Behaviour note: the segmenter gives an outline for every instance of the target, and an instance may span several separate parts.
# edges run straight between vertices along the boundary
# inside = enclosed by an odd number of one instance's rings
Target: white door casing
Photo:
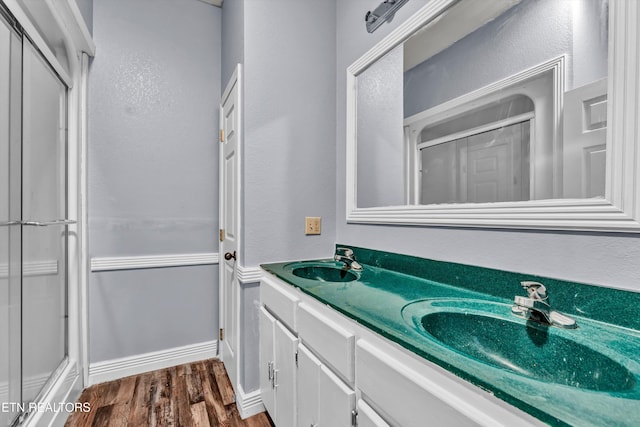
[[[219,268],[220,334],[219,352],[235,392],[238,393],[239,375],[239,316],[240,284],[238,279],[240,212],[240,156],[239,152],[241,145],[241,65],[238,64],[226,87],[221,100],[220,111],[219,188],[219,207],[220,235],[219,252],[221,256]]]

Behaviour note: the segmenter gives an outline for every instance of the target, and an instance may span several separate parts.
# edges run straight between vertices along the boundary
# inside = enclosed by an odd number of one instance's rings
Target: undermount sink
[[[403,316],[417,331],[438,344],[463,356],[485,364],[539,381],[564,385],[581,389],[605,392],[626,392],[636,387],[636,376],[620,362],[605,354],[608,350],[586,345],[589,341],[598,338],[583,334],[580,330],[564,330],[522,320],[510,314],[510,306],[504,303],[476,300],[449,300],[420,301],[404,307]]]
[[[357,274],[345,267],[342,263],[330,262],[318,262],[310,263],[300,262],[288,266],[294,275],[301,278],[325,282],[350,282],[358,279]]]

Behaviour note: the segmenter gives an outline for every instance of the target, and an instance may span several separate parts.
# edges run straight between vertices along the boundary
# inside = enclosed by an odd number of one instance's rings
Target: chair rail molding
[[[241,283],[252,283],[259,282],[261,277],[261,270],[259,266],[252,267],[238,266],[238,278]]]
[[[103,257],[96,257],[92,258],[90,267],[92,272],[156,268],[192,266],[199,265],[214,265],[219,263],[219,253],[191,253],[189,254],[145,255],[141,256]]]

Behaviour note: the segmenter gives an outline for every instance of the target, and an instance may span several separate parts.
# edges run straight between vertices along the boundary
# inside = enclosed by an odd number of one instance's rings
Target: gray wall
[[[330,255],[335,239],[335,101],[335,4],[331,1],[303,0],[280,0],[276,1],[246,0],[244,5],[245,17],[245,49],[244,202],[244,240],[243,265],[251,266],[270,261],[319,257]],[[322,234],[318,236],[304,236],[304,216],[322,216]]]
[[[93,4],[94,0],[76,0],[76,3],[89,30],[93,35]]]
[[[345,140],[346,68],[426,2],[421,0],[409,1],[396,15],[392,23],[384,25],[372,34],[367,34],[363,20],[364,13],[376,5],[368,0],[337,1],[337,40],[342,41],[337,44],[337,122],[336,131],[337,149],[336,158],[337,192],[336,242],[442,260],[451,261],[602,285],[640,291],[640,235],[589,233],[572,233],[528,231],[490,230],[450,228],[390,226],[347,224],[345,218]]]
[[[218,194],[218,105],[220,94],[221,10],[196,0],[101,0],[94,3],[94,39],[98,49],[89,74],[89,250],[91,258],[217,252]],[[89,281],[90,363],[206,341],[215,339],[218,320],[218,285],[217,266],[186,267],[92,274]]]
[[[218,309],[218,289],[216,285],[218,266],[193,266],[169,268],[92,273],[90,283],[90,339],[91,363],[209,341],[217,339]]]
[[[240,381],[244,391],[249,392],[259,388],[259,321],[260,293],[260,282],[247,284],[242,284],[242,303],[241,326],[242,334],[241,343],[242,347],[241,354],[241,366]]]
[[[242,219],[243,232],[240,264],[246,268],[256,267],[260,263],[290,259],[304,259],[330,256],[335,240],[335,68],[335,5],[333,1],[302,0],[225,0],[223,7],[222,75],[225,86],[237,62],[244,64],[244,137]],[[243,283],[241,291],[242,305],[241,368],[240,381],[246,393],[258,388],[258,325],[259,287],[257,283]],[[322,216],[322,234],[318,236],[304,236],[304,216]]]
[[[245,0],[227,0],[223,3],[222,14],[222,44],[221,57],[222,75],[221,87],[223,92],[229,80],[238,63],[244,64],[244,6]]]
[[[357,93],[358,119],[356,125],[356,132],[358,136],[357,163],[360,167],[357,168],[357,207],[367,207],[401,205],[405,203],[405,190],[403,113],[403,47],[398,46],[363,71],[357,78]]]

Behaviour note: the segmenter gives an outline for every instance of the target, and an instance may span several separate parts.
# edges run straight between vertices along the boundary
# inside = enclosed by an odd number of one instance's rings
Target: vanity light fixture
[[[367,31],[371,33],[377,29],[384,22],[392,20],[395,13],[401,6],[405,4],[408,0],[385,0],[373,11],[368,11],[365,17]]]

